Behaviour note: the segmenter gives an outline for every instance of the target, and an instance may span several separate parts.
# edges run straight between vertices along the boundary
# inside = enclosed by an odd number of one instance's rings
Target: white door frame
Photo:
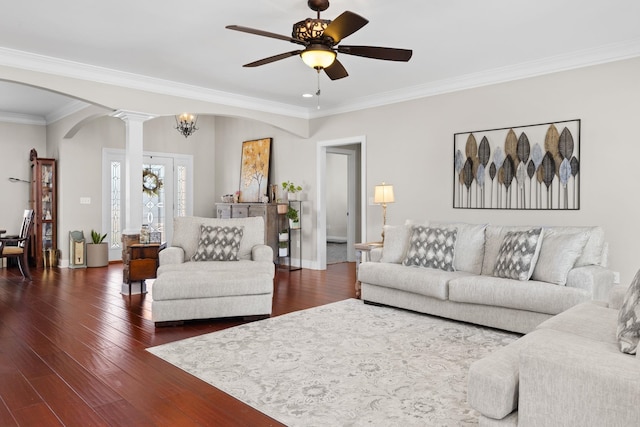
[[[346,145],[360,145],[360,163],[361,175],[360,179],[361,205],[361,235],[364,239],[366,235],[366,206],[367,195],[366,192],[366,135],[357,136],[334,140],[319,141],[317,145],[316,162],[317,160],[317,172],[316,183],[317,187],[316,196],[316,204],[317,208],[316,217],[316,264],[318,269],[322,270],[326,270],[326,155],[328,147],[338,147]]]
[[[326,153],[338,154],[347,156],[347,262],[355,262],[355,238],[356,234],[355,230],[356,224],[356,167],[356,150],[352,149],[347,149],[328,147]]]

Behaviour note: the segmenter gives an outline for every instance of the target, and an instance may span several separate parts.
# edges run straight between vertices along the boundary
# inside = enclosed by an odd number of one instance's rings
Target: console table
[[[166,243],[161,243],[143,244],[137,243],[129,246],[128,282],[129,286],[129,292],[131,295],[131,283],[135,281],[141,281],[141,293],[146,293],[145,280],[147,279],[156,278],[159,259],[159,252],[166,247]]]

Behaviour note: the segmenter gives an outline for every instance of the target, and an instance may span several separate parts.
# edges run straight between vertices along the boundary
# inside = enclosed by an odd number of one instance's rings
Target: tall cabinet
[[[57,241],[57,196],[56,173],[56,160],[49,158],[38,158],[36,150],[32,149],[30,154],[31,174],[30,207],[34,210],[34,223],[32,239],[30,246],[30,256],[36,266],[43,266],[45,261],[57,258],[55,253]]]

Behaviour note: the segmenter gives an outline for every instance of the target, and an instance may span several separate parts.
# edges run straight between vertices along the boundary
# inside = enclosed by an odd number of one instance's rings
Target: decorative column
[[[124,194],[125,210],[125,225],[122,233],[123,251],[123,285],[128,282],[128,263],[129,259],[128,248],[132,243],[138,243],[139,235],[142,223],[142,201],[143,197],[142,186],[143,142],[143,123],[147,120],[155,118],[155,116],[143,113],[119,110],[111,115],[125,121],[126,136],[125,153],[125,190]]]

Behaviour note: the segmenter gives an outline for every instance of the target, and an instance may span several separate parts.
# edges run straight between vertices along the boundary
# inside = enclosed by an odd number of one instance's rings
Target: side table
[[[369,242],[365,243],[358,243],[354,245],[356,254],[356,279],[355,286],[356,298],[361,298],[361,284],[358,278],[358,272],[359,266],[362,261],[363,255],[365,258],[365,260],[368,259],[368,255],[372,249],[378,248],[383,246],[383,242]]]
[[[146,292],[145,279],[157,278],[156,276],[159,260],[159,252],[166,247],[166,244],[155,244],[134,244],[129,247],[129,274],[128,278],[129,292],[131,295],[131,283],[137,281],[141,281],[141,294]]]

